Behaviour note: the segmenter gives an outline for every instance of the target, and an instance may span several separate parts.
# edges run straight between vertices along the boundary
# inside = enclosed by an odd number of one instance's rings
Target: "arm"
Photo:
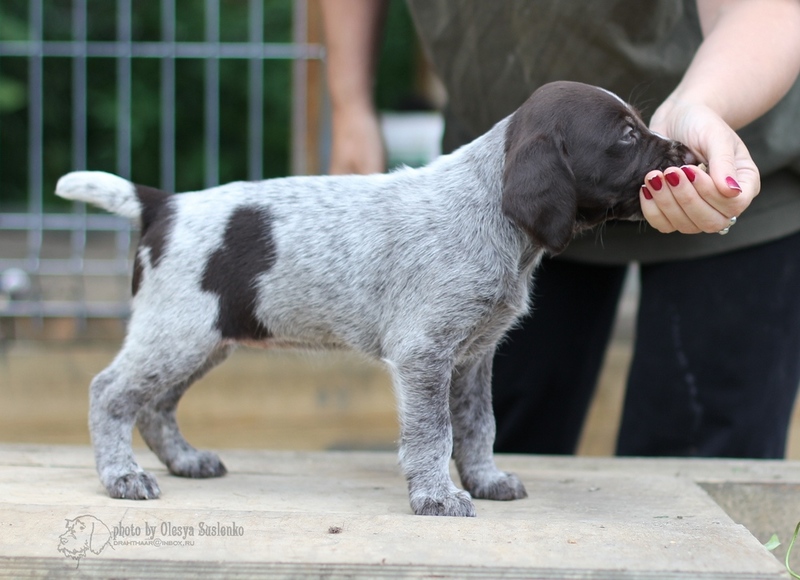
[[[684,143],[708,162],[710,175],[695,172],[696,180],[692,183],[680,173],[678,186],[671,185],[659,171],[647,175],[651,199],[642,196],[643,211],[648,222],[661,232],[679,231],[684,233],[715,232],[725,227],[731,218],[744,212],[760,189],[759,173],[744,144],[734,131],[748,124],[772,108],[789,90],[800,72],[800,0],[697,0],[704,40],[679,85],[653,115],[650,128]],[[663,188],[655,191],[650,178],[661,177]],[[666,175],[676,181],[674,171],[666,170]]]
[[[373,100],[373,88],[380,40],[386,12],[387,3],[383,0],[321,0],[323,22],[327,53],[327,80],[332,106],[332,148],[330,172],[335,174],[350,173],[370,173],[384,171],[386,163],[379,123]]]

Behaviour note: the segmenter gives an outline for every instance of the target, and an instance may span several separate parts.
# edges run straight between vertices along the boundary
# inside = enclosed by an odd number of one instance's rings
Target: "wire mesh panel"
[[[57,176],[74,169],[102,169],[170,191],[198,189],[235,179],[257,179],[307,171],[307,62],[322,59],[322,46],[307,41],[307,0],[165,0],[143,3],[130,0],[5,0],[0,5],[0,319],[25,318],[40,322],[50,317],[72,317],[82,324],[93,318],[125,318],[128,313],[130,273],[135,234],[127,220],[97,212],[81,203],[63,204],[52,194]]]

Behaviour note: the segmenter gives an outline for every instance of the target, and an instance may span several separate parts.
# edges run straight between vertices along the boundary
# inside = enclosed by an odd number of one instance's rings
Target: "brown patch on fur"
[[[135,185],[136,194],[142,207],[141,220],[141,236],[136,256],[134,262],[132,286],[132,292],[135,296],[143,280],[144,269],[141,259],[140,252],[142,247],[148,247],[150,264],[153,269],[157,266],[163,254],[172,226],[175,210],[169,193],[143,185]]]
[[[267,210],[253,207],[240,207],[231,214],[225,232],[222,246],[210,256],[204,270],[201,286],[203,290],[215,293],[219,296],[219,313],[217,319],[217,327],[224,339],[251,340],[261,341],[270,337],[271,333],[257,318],[254,309],[257,302],[256,277],[272,268],[276,260],[276,249],[271,230],[272,218]]]

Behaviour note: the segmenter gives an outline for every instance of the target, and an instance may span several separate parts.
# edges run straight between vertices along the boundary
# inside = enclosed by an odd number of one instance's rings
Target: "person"
[[[708,165],[708,175],[688,167],[650,172],[644,179],[640,201],[647,224],[613,223],[573,241],[562,255],[546,258],[535,274],[532,312],[503,341],[494,359],[493,394],[497,425],[496,451],[532,453],[574,453],[598,376],[629,263],[639,263],[640,293],[634,348],[616,449],[619,455],[779,458],[785,456],[787,434],[800,375],[800,0],[607,0],[577,3],[554,0],[408,0],[419,36],[449,95],[443,146],[447,152],[475,138],[522,103],[538,86],[557,79],[580,81],[604,87],[640,105],[653,130],[686,144]],[[370,0],[322,0],[332,118],[331,173],[364,173],[384,171],[385,159],[375,107],[371,97],[385,2]]]

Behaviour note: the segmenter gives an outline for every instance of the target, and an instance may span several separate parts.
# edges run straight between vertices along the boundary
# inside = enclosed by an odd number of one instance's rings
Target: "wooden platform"
[[[141,462],[159,476],[163,497],[146,503],[107,498],[95,475],[91,452],[87,447],[2,445],[0,455],[0,577],[244,578],[248,577],[409,578],[788,578],[783,567],[742,524],[736,523],[715,500],[737,496],[726,492],[754,486],[762,490],[752,502],[759,503],[777,486],[785,494],[780,516],[793,523],[800,519],[800,464],[793,462],[644,460],[600,458],[499,457],[501,467],[519,473],[530,494],[529,499],[513,502],[477,501],[477,519],[417,517],[410,513],[404,482],[391,452],[300,452],[222,451],[230,473],[219,480],[190,480],[168,476],[149,452],[139,452]],[[792,530],[775,529],[786,543]]]

